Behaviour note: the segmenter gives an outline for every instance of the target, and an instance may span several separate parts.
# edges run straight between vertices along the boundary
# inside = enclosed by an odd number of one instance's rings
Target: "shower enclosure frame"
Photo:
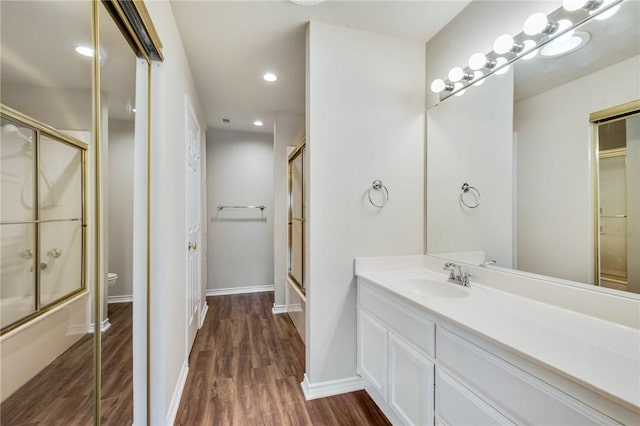
[[[1,225],[20,224],[34,224],[34,248],[33,262],[35,276],[34,280],[35,290],[35,311],[7,325],[0,330],[1,336],[27,323],[69,300],[88,291],[86,286],[88,269],[86,264],[88,243],[87,238],[87,177],[88,145],[76,138],[63,134],[50,126],[5,105],[0,103],[0,117],[22,127],[28,128],[34,132],[33,149],[33,166],[34,174],[33,183],[34,219],[25,221],[14,221],[0,222]],[[80,168],[81,178],[81,215],[79,219],[81,223],[81,257],[80,261],[81,269],[81,283],[80,287],[42,306],[41,301],[40,276],[40,233],[39,224],[64,221],[59,219],[40,220],[39,203],[39,184],[38,173],[40,161],[40,140],[43,136],[79,150],[81,157]],[[65,220],[70,221],[74,219]]]
[[[600,264],[601,260],[600,245],[600,200],[599,181],[600,177],[599,166],[600,153],[599,134],[599,126],[602,124],[626,119],[640,114],[640,101],[639,99],[589,114],[589,121],[592,126],[592,151],[591,155],[593,170],[593,234],[593,259],[594,286],[601,287],[601,271]]]
[[[305,238],[304,225],[306,213],[306,207],[304,201],[305,195],[304,182],[305,178],[304,167],[304,159],[306,144],[306,140],[304,137],[288,156],[288,192],[287,196],[288,200],[288,261],[287,270],[289,280],[306,296],[305,279],[305,269],[304,265],[305,259]],[[293,163],[299,157],[303,158],[302,169],[302,180],[300,189],[302,218],[295,218],[293,212],[292,195],[293,197]],[[294,243],[293,238],[293,221],[301,221],[301,228],[300,255],[302,261],[300,267],[300,277],[294,276],[292,269],[293,259],[294,255],[293,250]]]

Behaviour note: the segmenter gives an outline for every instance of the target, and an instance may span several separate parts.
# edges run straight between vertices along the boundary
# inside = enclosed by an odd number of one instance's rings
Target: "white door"
[[[186,100],[186,205],[187,227],[187,276],[186,280],[187,320],[187,335],[186,350],[188,355],[193,344],[198,329],[201,301],[201,176],[200,164],[201,154],[201,147],[200,128],[188,100]]]

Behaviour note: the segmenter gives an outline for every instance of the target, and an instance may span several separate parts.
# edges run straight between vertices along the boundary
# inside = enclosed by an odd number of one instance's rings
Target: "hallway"
[[[251,425],[255,424],[274,425],[389,425],[387,419],[364,391],[357,392],[309,401],[305,401],[300,385],[303,377],[305,365],[305,347],[288,315],[273,315],[270,310],[273,305],[273,292],[256,293],[211,297],[207,298],[209,310],[203,326],[198,333],[190,357],[190,369],[176,420],[176,425]]]

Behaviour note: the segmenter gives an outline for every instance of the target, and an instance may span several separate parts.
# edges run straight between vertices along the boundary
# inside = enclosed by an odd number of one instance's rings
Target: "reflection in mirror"
[[[0,101],[2,105],[2,119],[0,180],[2,201],[0,235],[2,248],[0,264],[2,328],[0,339],[0,401],[0,421],[2,425],[93,424],[93,336],[90,332],[89,296],[87,283],[86,246],[87,201],[85,182],[86,146],[90,150],[92,122],[92,59],[77,54],[74,48],[80,45],[90,45],[92,38],[92,2],[32,1],[4,1],[0,3],[1,55]]]
[[[304,254],[304,216],[305,212],[304,201],[304,156],[305,148],[304,144],[297,148],[289,157],[289,269],[289,279],[304,293],[306,292],[303,272]]]
[[[477,264],[493,258],[500,267],[597,286],[594,225],[598,219],[593,209],[595,197],[594,177],[593,130],[588,116],[592,113],[640,99],[640,2],[623,0],[617,13],[607,19],[590,19],[576,30],[582,44],[575,45],[573,50],[539,53],[532,59],[518,61],[507,74],[489,76],[481,87],[469,87],[464,95],[450,97],[427,112],[427,253]],[[468,209],[458,203],[460,186],[466,181],[482,192],[482,203],[477,209]],[[638,193],[638,180],[630,181],[628,191]]]
[[[102,108],[101,116],[103,179],[103,189],[105,210],[103,214],[103,239],[105,250],[102,270],[107,284],[104,289],[103,304],[103,322],[111,325],[102,340],[102,368],[101,377],[102,393],[101,408],[103,424],[125,425],[133,423],[133,369],[132,330],[133,296],[133,196],[134,166],[134,137],[136,113],[136,66],[138,59],[101,1],[99,11],[100,61],[101,65],[100,86]]]
[[[635,115],[601,122],[597,124],[598,191],[597,206],[599,221],[596,237],[599,241],[599,282],[601,286],[640,294],[640,263],[637,258],[640,251],[640,196],[637,183],[640,182],[640,110],[635,110]]]

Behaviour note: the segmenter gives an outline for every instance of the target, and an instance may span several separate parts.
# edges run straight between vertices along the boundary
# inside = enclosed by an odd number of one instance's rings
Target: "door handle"
[[[194,251],[197,247],[197,243],[195,243],[189,242],[188,245],[188,249],[193,249]]]

